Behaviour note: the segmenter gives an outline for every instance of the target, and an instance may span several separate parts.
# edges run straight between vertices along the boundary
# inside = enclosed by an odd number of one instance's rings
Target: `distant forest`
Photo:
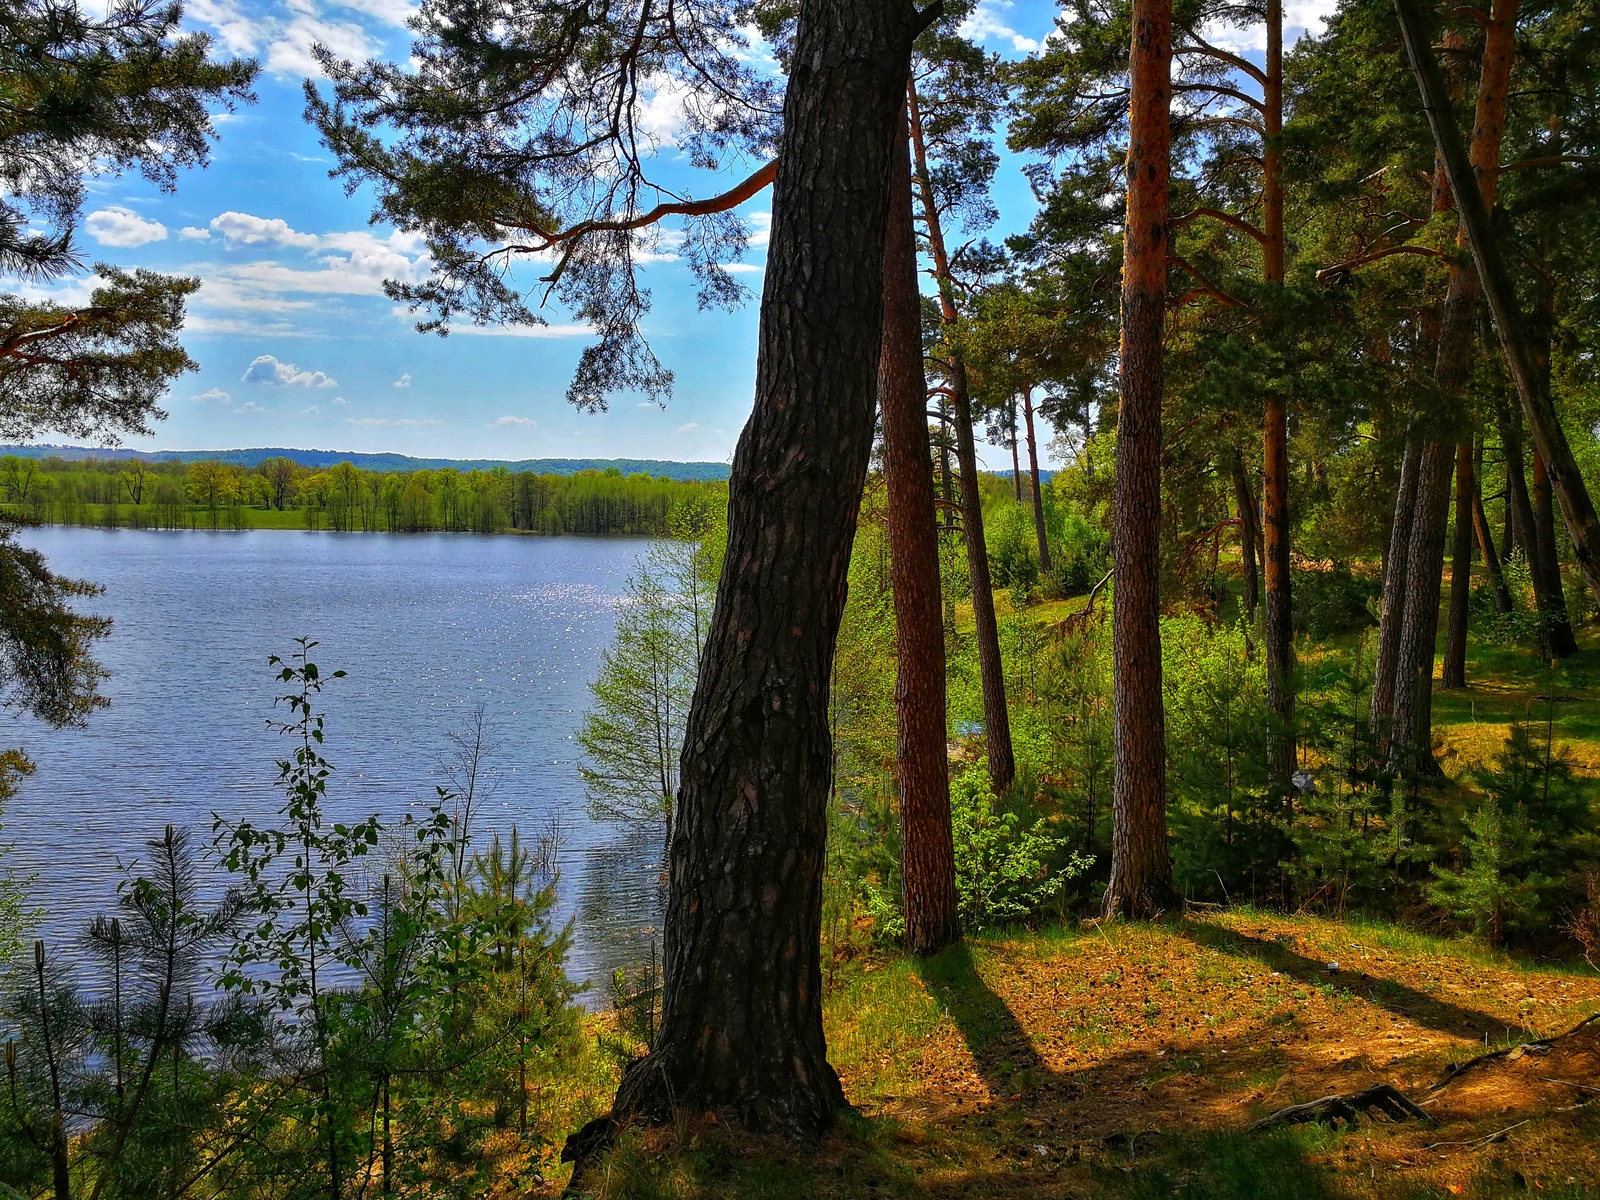
[[[423,469],[402,472],[365,470],[346,460],[323,469],[309,469],[284,456],[267,458],[252,468],[217,460],[167,461],[36,458],[10,454],[0,457],[0,510],[34,522],[123,528],[239,530],[265,528],[376,532],[449,532],[664,536],[670,514],[678,505],[723,504],[727,484],[713,480],[677,480],[611,468],[557,475],[514,470],[502,465],[485,470]]]
[[[677,480],[727,480],[731,467],[723,462],[634,459],[547,458],[514,460],[427,458],[391,453],[374,453],[269,447],[217,450],[164,450],[150,451],[43,444],[0,444],[0,454],[35,459],[57,458],[69,461],[102,460],[161,462],[215,461],[252,469],[271,458],[285,458],[307,469],[324,469],[345,462],[366,470],[381,472],[453,468],[460,471],[485,470],[503,466],[511,471],[550,475],[571,475],[588,470],[604,472],[613,469],[625,475],[642,474]]]

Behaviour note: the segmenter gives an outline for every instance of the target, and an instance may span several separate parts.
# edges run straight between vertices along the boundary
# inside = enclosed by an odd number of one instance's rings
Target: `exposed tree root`
[[[1395,1121],[1414,1119],[1429,1123],[1434,1119],[1392,1085],[1384,1083],[1371,1086],[1359,1092],[1342,1095],[1330,1095],[1317,1100],[1287,1107],[1258,1120],[1247,1127],[1248,1131],[1255,1132],[1291,1125],[1313,1122],[1332,1124],[1341,1121],[1353,1123],[1363,1115],[1376,1111]]]

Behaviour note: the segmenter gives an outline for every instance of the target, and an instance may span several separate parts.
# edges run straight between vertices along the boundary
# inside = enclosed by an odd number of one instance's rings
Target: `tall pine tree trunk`
[[[1431,753],[1431,707],[1433,667],[1442,581],[1443,549],[1450,500],[1449,487],[1454,461],[1454,443],[1433,440],[1423,446],[1417,476],[1417,489],[1407,554],[1407,574],[1398,647],[1395,656],[1392,711],[1390,715],[1388,758],[1390,772],[1410,777],[1435,774],[1439,771]]]
[[[1425,451],[1416,504],[1418,512],[1411,542],[1405,622],[1398,661],[1390,763],[1404,770],[1435,773],[1431,752],[1432,667],[1438,622],[1438,596],[1444,556],[1443,527],[1448,516],[1451,467],[1447,460],[1456,458],[1454,445],[1430,442]],[[1486,26],[1470,153],[1472,197],[1486,212],[1493,209],[1512,65],[1518,0],[1494,0]],[[1447,416],[1457,424],[1470,370],[1480,286],[1477,272],[1462,263],[1452,263],[1441,317],[1435,372],[1436,390],[1453,408]],[[1465,247],[1468,237],[1464,221],[1458,234],[1458,245]],[[1457,211],[1464,211],[1463,197],[1455,193]]]
[[[896,749],[901,821],[901,876],[906,948],[916,954],[932,953],[959,939],[948,779],[946,715],[946,673],[938,533],[927,415],[908,141],[903,117],[894,153],[884,251],[883,340],[878,388],[883,434],[892,587],[896,621]]]
[[[754,409],[736,449],[730,486],[726,558],[686,731],[671,859],[661,1022],[649,1053],[625,1071],[612,1116],[667,1120],[674,1111],[726,1110],[751,1130],[813,1138],[847,1103],[825,1056],[820,959],[821,892],[832,762],[828,716],[830,677],[859,505],[872,445],[883,306],[882,256],[895,128],[903,101],[916,15],[908,0],[803,0],[786,94],[761,316]],[[602,1122],[573,1135],[566,1154],[583,1159],[613,1126]]]
[[[984,712],[987,763],[991,786],[997,796],[1009,790],[1015,778],[1015,764],[993,594],[987,554],[970,395],[965,364],[958,353],[947,346],[949,385],[960,479],[962,521],[966,544]],[[910,130],[919,198],[938,290],[942,321],[947,328],[958,320],[954,299],[954,283],[927,160],[915,83],[908,88]]]
[[[1164,386],[1163,335],[1166,296],[1168,196],[1170,172],[1170,80],[1172,0],[1133,0],[1130,64],[1130,132],[1122,289],[1120,379],[1113,531],[1114,600],[1113,613],[1115,769],[1111,874],[1103,900],[1104,915],[1147,917],[1174,910],[1181,902],[1173,887],[1167,838],[1164,725],[1161,666],[1159,569],[1161,421]]]
[[[1025,387],[1023,393],[1023,403],[1031,485],[1033,514],[1041,571],[1047,574],[1053,569],[1047,536],[1036,442],[1035,415],[1031,397],[1032,387]]]
[[[1441,689],[1466,687],[1465,660],[1470,610],[1471,568],[1474,541],[1473,530],[1473,503],[1476,487],[1471,442],[1461,442],[1456,449],[1456,484],[1450,597],[1445,651],[1441,671]]]
[[[1402,35],[1437,148],[1445,164],[1506,361],[1536,449],[1544,459],[1552,487],[1561,506],[1578,567],[1592,596],[1600,601],[1600,521],[1549,395],[1539,376],[1525,318],[1486,205],[1474,189],[1476,165],[1462,141],[1431,44],[1426,16],[1417,0],[1394,0]]]
[[[1283,393],[1275,387],[1266,396],[1263,423],[1263,523],[1265,535],[1265,632],[1268,704],[1267,755],[1272,785],[1280,795],[1288,795],[1296,757],[1293,622],[1290,558],[1289,473],[1286,408]],[[1282,182],[1283,64],[1282,49],[1283,19],[1281,0],[1268,0],[1263,117],[1264,124],[1262,189],[1263,277],[1268,285],[1281,286],[1285,278],[1284,205]]]

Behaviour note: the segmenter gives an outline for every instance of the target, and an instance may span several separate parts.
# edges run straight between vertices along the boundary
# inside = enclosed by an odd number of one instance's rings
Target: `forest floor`
[[[927,961],[864,959],[839,966],[826,999],[830,1056],[857,1111],[810,1152],[750,1138],[707,1117],[667,1129],[631,1131],[579,1188],[599,1200],[832,1197],[1183,1197],[1249,1200],[1477,1196],[1600,1197],[1600,1019],[1577,1027],[1600,1012],[1600,972],[1520,961],[1467,942],[1428,937],[1388,926],[1237,909],[1167,923],[1072,926],[965,944]],[[1425,1110],[1429,1120],[1380,1118],[1252,1133],[1249,1124],[1285,1106],[1389,1083]],[[1511,1047],[1440,1085],[1450,1065]]]

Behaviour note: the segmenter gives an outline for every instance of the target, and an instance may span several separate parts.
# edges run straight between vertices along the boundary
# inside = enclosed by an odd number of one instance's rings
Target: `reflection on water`
[[[42,934],[70,956],[78,929],[113,902],[119,869],[168,823],[191,827],[200,843],[210,838],[213,812],[261,820],[276,806],[274,762],[286,749],[266,725],[276,690],[265,661],[303,634],[321,642],[313,657],[324,669],[350,672],[325,690],[332,817],[381,812],[390,823],[425,810],[451,751],[450,734],[464,730],[481,703],[498,746],[496,790],[475,821],[475,846],[515,823],[531,837],[556,824],[563,834],[560,918],[577,922],[570,974],[602,986],[613,968],[647,956],[660,911],[660,839],[591,823],[584,813],[573,735],[613,627],[615,605],[646,541],[597,539],[304,533],[169,533],[50,528],[23,534],[60,571],[105,585],[106,593],[83,607],[115,618],[115,630],[98,655],[113,675],[105,690],[113,703],[83,730],[50,732],[25,719],[0,725],[0,745],[23,745],[40,768],[4,817],[11,869],[34,876],[33,897],[47,912]]]

